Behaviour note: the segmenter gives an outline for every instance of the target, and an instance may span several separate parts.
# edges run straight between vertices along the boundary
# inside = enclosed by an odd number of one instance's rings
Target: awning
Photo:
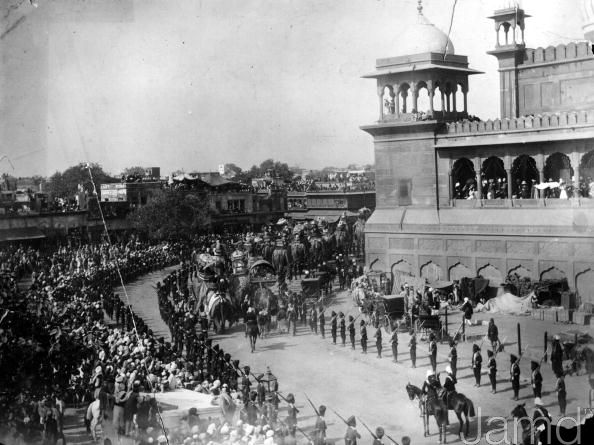
[[[0,242],[6,242],[23,240],[36,239],[41,239],[47,237],[39,228],[35,227],[24,227],[26,228],[2,229],[0,231]]]

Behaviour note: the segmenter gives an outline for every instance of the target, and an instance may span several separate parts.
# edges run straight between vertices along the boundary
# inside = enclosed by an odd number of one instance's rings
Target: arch
[[[466,199],[476,188],[476,174],[473,162],[467,158],[462,157],[456,160],[452,167],[452,175],[454,186],[453,195],[454,199]]]
[[[442,280],[443,275],[443,271],[441,267],[432,261],[430,261],[421,266],[420,271],[420,276],[430,282],[439,281],[437,280]]]
[[[421,113],[426,113],[427,115],[431,115],[431,109],[429,91],[427,85],[423,80],[417,84],[417,112]]]
[[[566,183],[570,183],[574,172],[572,167],[570,158],[566,155],[560,152],[556,152],[548,156],[545,162],[544,171],[545,180],[554,181],[558,182],[561,178]]]
[[[465,87],[461,84],[460,83],[456,85],[456,91],[454,92],[455,98],[455,103],[456,107],[453,111],[459,112],[463,112],[467,110],[464,109],[464,89]]]
[[[563,271],[558,268],[553,266],[541,272],[540,276],[540,280],[559,280],[566,279],[566,275]]]
[[[481,171],[482,191],[483,199],[507,198],[507,174],[505,169],[503,160],[496,156],[491,156],[483,161]]]
[[[414,277],[413,272],[413,268],[411,264],[403,259],[391,265],[392,287],[392,293],[395,294],[400,292],[400,287],[406,283],[411,283],[410,277]]]
[[[441,87],[439,82],[437,81],[435,84],[434,92],[433,107],[434,111],[440,111],[440,112],[444,111],[442,108],[442,97],[443,91]]]
[[[408,99],[409,94],[410,86],[408,83],[404,82],[404,83],[400,84],[398,89],[398,93],[400,100],[399,99],[400,104],[400,108],[399,112],[404,113],[406,113],[410,112],[409,100]]]
[[[477,275],[485,279],[489,279],[489,287],[500,287],[503,282],[503,276],[500,270],[489,263],[488,263],[477,270]]]
[[[471,269],[466,266],[460,262],[458,262],[452,266],[448,269],[449,279],[451,281],[460,280],[463,278],[474,278],[475,276]]]
[[[580,162],[580,185],[583,181],[584,178],[588,185],[594,178],[594,150],[592,150],[583,155]]]
[[[539,173],[536,165],[536,161],[530,156],[523,154],[514,159],[511,170],[512,178],[512,193],[516,198],[527,199],[532,196],[532,189],[535,184],[539,182]]]
[[[581,272],[576,275],[576,291],[580,298],[580,304],[587,303],[594,304],[594,269],[589,268]]]
[[[518,265],[508,271],[508,276],[512,276],[515,275],[521,278],[531,278],[532,274],[530,270],[521,265]]]
[[[382,90],[382,95],[383,111],[385,115],[395,114],[395,105],[394,96],[395,98],[393,87],[389,85],[385,85]]]

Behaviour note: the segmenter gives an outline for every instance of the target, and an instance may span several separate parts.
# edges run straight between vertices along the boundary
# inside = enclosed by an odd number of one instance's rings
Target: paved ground
[[[332,441],[342,440],[345,428],[332,409],[344,417],[354,414],[364,421],[373,429],[379,425],[383,426],[390,436],[398,440],[404,435],[412,436],[413,444],[437,442],[435,422],[431,421],[431,438],[423,438],[423,430],[417,404],[409,401],[405,391],[407,381],[421,387],[429,364],[426,342],[419,342],[417,353],[417,369],[412,369],[407,347],[409,337],[405,333],[400,335],[399,363],[393,363],[387,333],[383,339],[383,358],[377,358],[371,329],[368,354],[363,356],[358,343],[356,350],[332,344],[328,331],[325,339],[311,333],[308,327],[299,325],[296,336],[284,334],[274,334],[258,341],[255,353],[251,353],[241,327],[237,327],[223,335],[214,336],[223,348],[244,364],[249,364],[255,372],[264,372],[269,365],[280,382],[280,391],[285,394],[291,392],[295,394],[299,410],[299,424],[306,432],[312,430],[316,415],[305,399],[305,391],[316,404],[325,404],[330,408],[327,413],[328,433]],[[475,435],[480,424],[483,440],[487,431],[486,418],[497,415],[507,417],[514,405],[509,378],[509,353],[517,353],[516,326],[520,322],[523,346],[530,345],[526,356],[541,357],[543,350],[543,335],[546,330],[551,334],[577,328],[573,325],[566,325],[534,320],[528,317],[494,315],[501,339],[506,338],[506,349],[498,358],[498,394],[491,394],[485,369],[481,388],[475,388],[470,365],[471,348],[473,339],[480,343],[480,339],[486,332],[488,326],[481,324],[467,328],[468,341],[459,345],[459,379],[458,390],[474,401],[479,417],[472,422],[471,436]],[[150,275],[136,285],[128,285],[128,294],[135,311],[145,318],[151,327],[158,332],[168,333],[159,315],[155,291],[148,292],[164,273]],[[589,386],[586,376],[566,378],[569,415],[585,405]],[[543,399],[551,414],[558,415],[553,375],[548,364],[543,364],[544,383]],[[533,398],[529,383],[529,359],[522,361],[522,386],[520,396],[531,414],[533,407]],[[348,292],[337,292],[329,309],[357,315]],[[445,343],[438,348],[438,371],[445,369],[448,349]],[[459,442],[456,435],[458,426],[454,415],[450,412],[450,421],[448,442]],[[461,313],[453,313],[449,319],[449,331],[456,332],[461,320]],[[363,427],[358,426],[364,443],[373,440]],[[491,315],[479,314],[474,318],[479,322],[488,320]],[[485,364],[488,345],[485,341],[482,348]],[[82,443],[82,437],[71,442]],[[298,288],[298,283],[293,283],[291,287]]]

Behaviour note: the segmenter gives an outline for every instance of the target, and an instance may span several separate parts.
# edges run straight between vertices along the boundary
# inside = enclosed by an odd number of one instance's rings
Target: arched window
[[[455,94],[456,104],[456,109],[452,111],[460,112],[464,112],[464,99],[463,86],[460,84],[458,84],[457,87]]]
[[[531,157],[527,155],[520,155],[512,162],[512,193],[515,198],[523,199],[536,198],[536,194],[533,194],[534,185],[539,182],[539,175],[535,160]]]
[[[442,89],[438,82],[436,87],[434,90],[434,92],[433,107],[434,111],[443,111],[442,108],[442,98],[441,100],[442,93]]]
[[[572,177],[574,172],[573,168],[571,166],[571,162],[568,156],[562,153],[556,152],[547,157],[544,168],[544,172],[545,180],[552,182],[559,182],[562,178],[565,183],[570,183]]]
[[[383,90],[383,94],[382,98],[383,102],[383,109],[384,115],[395,114],[395,104],[394,97],[393,88],[389,86],[385,86]]]
[[[504,166],[503,160],[496,156],[493,156],[488,158],[483,162],[481,171],[482,191],[482,199],[503,199],[507,198],[507,175]]]
[[[401,106],[400,112],[402,113],[406,113],[410,112],[409,102],[408,99],[410,87],[410,85],[406,83],[404,83],[400,85],[398,92],[399,92],[400,100],[400,108]]]
[[[466,199],[476,191],[476,174],[473,162],[466,158],[460,158],[454,162],[452,169],[452,175],[454,184],[453,197],[455,199]]]
[[[424,113],[427,115],[431,115],[430,106],[430,99],[428,90],[425,82],[420,82],[417,86],[417,113]]]

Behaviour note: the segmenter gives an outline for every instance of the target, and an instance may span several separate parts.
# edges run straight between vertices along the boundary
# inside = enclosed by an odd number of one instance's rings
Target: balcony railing
[[[455,199],[451,200],[451,206],[457,208],[469,209],[474,208],[549,208],[594,208],[594,199],[588,198],[571,198],[567,199],[547,198],[542,198],[538,199],[479,199],[473,199],[469,200],[465,199]]]

